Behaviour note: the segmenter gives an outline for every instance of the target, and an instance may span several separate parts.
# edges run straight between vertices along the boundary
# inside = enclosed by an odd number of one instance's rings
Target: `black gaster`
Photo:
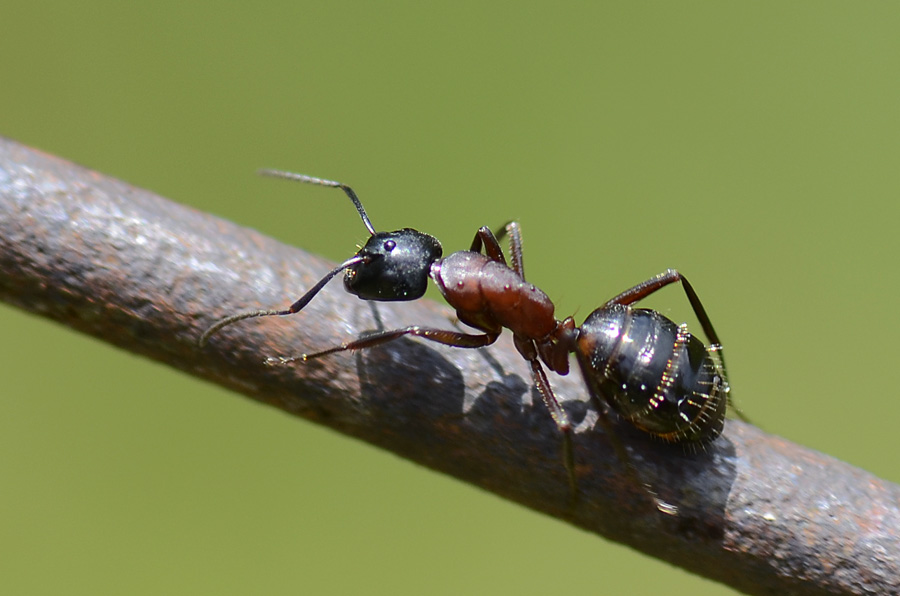
[[[577,353],[584,377],[593,397],[605,402],[635,426],[656,437],[673,442],[709,442],[721,434],[727,400],[727,387],[720,363],[698,338],[680,330],[674,322],[655,311],[614,304],[591,313],[582,326]]]

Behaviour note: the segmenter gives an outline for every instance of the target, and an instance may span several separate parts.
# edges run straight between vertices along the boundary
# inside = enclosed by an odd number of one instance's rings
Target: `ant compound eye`
[[[393,240],[387,240],[384,244],[384,249],[389,252],[393,251],[396,247],[396,242]]]

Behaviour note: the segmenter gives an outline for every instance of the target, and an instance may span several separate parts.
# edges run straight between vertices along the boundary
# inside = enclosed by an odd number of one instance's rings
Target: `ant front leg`
[[[494,343],[499,335],[499,332],[486,332],[482,334],[469,334],[427,327],[414,326],[404,328],[380,332],[321,351],[287,358],[269,358],[266,363],[273,364],[285,364],[299,360],[306,361],[343,351],[349,351],[369,348],[392,341],[406,335],[416,336],[431,341],[452,347],[469,348],[477,348],[486,346]]]

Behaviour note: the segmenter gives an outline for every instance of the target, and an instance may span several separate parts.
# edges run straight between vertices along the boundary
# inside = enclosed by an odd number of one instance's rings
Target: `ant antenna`
[[[205,346],[210,336],[227,326],[239,321],[250,318],[269,316],[282,316],[294,314],[302,310],[333,277],[343,270],[363,262],[368,262],[370,258],[363,256],[355,255],[331,271],[286,310],[260,310],[243,312],[220,320],[203,333],[198,343],[201,348]]]
[[[371,235],[375,235],[376,232],[371,223],[363,206],[355,193],[350,187],[339,182],[285,171],[270,169],[260,169],[257,174],[265,176],[288,179],[310,184],[339,188],[343,190],[354,204],[364,224]]]

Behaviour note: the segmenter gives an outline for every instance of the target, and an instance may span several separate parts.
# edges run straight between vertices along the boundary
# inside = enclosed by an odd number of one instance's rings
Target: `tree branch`
[[[578,427],[575,439],[579,497],[573,504],[562,459],[560,434],[530,384],[528,368],[505,333],[499,344],[484,350],[455,349],[404,339],[376,348],[290,366],[265,366],[265,358],[328,348],[368,330],[416,324],[452,327],[452,312],[427,300],[404,304],[364,303],[343,292],[338,282],[330,285],[300,315],[244,321],[213,336],[205,350],[196,347],[200,333],[218,318],[244,309],[284,307],[332,268],[329,263],[234,224],[174,204],[142,190],[0,138],[0,296],[8,302],[290,412],[321,423],[497,493],[522,504],[752,594],[900,594],[900,488],[853,467],[732,420],[723,435],[706,453],[688,455],[667,445],[654,444],[624,424],[616,427],[642,478],[664,500],[678,507],[678,515],[664,515],[649,504],[645,492],[629,477],[606,436],[592,424],[596,420],[578,373],[550,380]]]

